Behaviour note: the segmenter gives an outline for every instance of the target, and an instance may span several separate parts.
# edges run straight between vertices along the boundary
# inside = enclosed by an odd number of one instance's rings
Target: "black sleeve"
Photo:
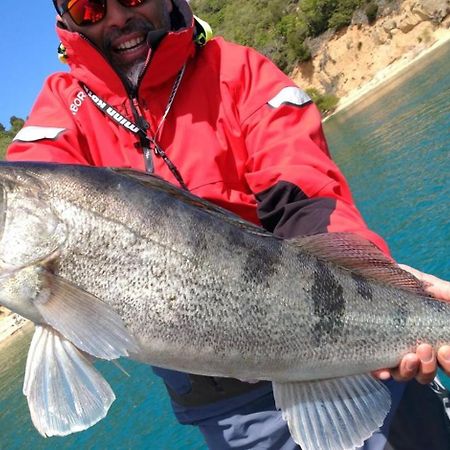
[[[305,194],[299,187],[292,183],[282,181],[255,196],[258,202],[257,211],[258,216],[264,228],[278,236],[285,238],[290,238],[302,235],[310,235],[327,232],[331,216],[336,207],[336,202],[333,198],[322,197],[308,198]]]

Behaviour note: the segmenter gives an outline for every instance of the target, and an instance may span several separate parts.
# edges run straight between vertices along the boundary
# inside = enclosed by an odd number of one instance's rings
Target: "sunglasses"
[[[106,16],[107,10],[107,0],[65,0],[59,7],[57,4],[57,0],[53,0],[54,5],[58,14],[61,16],[67,12],[76,25],[80,26],[91,25],[98,23]],[[142,5],[147,0],[118,0],[121,5],[125,7],[137,7]]]

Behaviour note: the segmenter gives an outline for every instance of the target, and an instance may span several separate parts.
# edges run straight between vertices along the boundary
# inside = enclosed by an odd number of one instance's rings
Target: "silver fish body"
[[[282,410],[294,437],[306,450],[319,438],[302,435],[291,408],[299,408],[308,392],[303,386],[314,386],[323,379],[347,380],[347,376],[366,374],[376,369],[395,366],[403,355],[424,341],[437,346],[450,340],[450,306],[421,294],[419,285],[395,265],[389,266],[371,245],[346,235],[324,236],[294,240],[282,240],[154,177],[105,169],[25,163],[0,164],[0,184],[3,196],[3,219],[0,252],[2,272],[0,276],[0,302],[30,318],[82,352],[109,359],[124,355],[158,366],[206,375],[269,380],[273,381],[277,404]],[[96,318],[115,314],[123,323],[115,348],[100,348],[109,338],[106,324],[103,336],[96,338]],[[102,306],[85,314],[77,310],[76,297],[81,294]],[[339,437],[340,443],[329,449],[353,448],[374,429],[356,437]],[[72,291],[71,299],[60,308],[59,299]],[[348,392],[371,390],[356,384]],[[71,316],[80,314],[79,320],[73,326]],[[92,334],[93,346],[83,346]],[[298,401],[292,406],[289,399],[298,395]],[[336,387],[330,385],[328,396],[332,396]],[[386,409],[385,393],[379,388]]]

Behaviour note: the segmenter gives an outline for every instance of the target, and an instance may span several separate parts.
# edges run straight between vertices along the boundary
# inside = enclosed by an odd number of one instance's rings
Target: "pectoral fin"
[[[28,355],[23,390],[27,398],[32,420],[37,430],[44,436],[64,436],[74,432],[85,430],[96,423],[104,417],[115,398],[112,389],[91,363],[75,346],[49,327],[45,326],[37,326],[32,341]]]
[[[43,276],[47,287],[34,302],[36,307],[46,323],[50,325],[81,350],[98,358],[109,360],[139,352],[138,346],[134,339],[125,327],[121,317],[109,306],[96,297],[61,278],[43,269]]]
[[[273,383],[273,389],[277,407],[282,410],[283,417],[288,423],[290,432],[295,442],[301,446],[302,450],[352,450],[362,445],[382,424],[390,408],[390,395],[388,389],[379,381],[368,375],[358,375],[349,377],[309,382],[293,383]]]

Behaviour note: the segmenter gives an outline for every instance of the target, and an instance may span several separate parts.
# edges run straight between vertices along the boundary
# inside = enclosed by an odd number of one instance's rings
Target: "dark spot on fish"
[[[232,247],[238,248],[245,247],[246,242],[244,233],[240,229],[236,229],[232,227],[227,227],[225,230],[224,236],[228,244]]]
[[[345,301],[343,293],[343,287],[331,271],[324,263],[317,261],[314,273],[314,282],[312,288],[312,298],[314,306],[314,314],[318,320],[313,329],[313,335],[318,345],[335,339],[343,334],[343,329],[345,310]]]
[[[372,288],[369,282],[360,276],[356,274],[352,273],[352,278],[355,282],[356,284],[357,292],[363,299],[368,300],[373,300],[373,293]]]
[[[402,302],[404,303],[399,304],[395,310],[394,311],[392,318],[395,328],[399,328],[401,329],[405,328],[408,319],[410,314],[408,306],[406,302]]]
[[[206,238],[204,234],[198,230],[202,230],[202,227],[190,227],[187,237],[186,235],[188,245],[195,249],[195,253],[204,252],[206,255],[208,248]]]
[[[258,242],[255,242],[256,245],[249,248],[245,260],[243,267],[243,278],[250,284],[259,286],[264,285],[268,286],[270,278],[275,274],[278,269],[281,255],[281,242],[283,241],[273,239],[270,246],[266,246],[258,245]]]

